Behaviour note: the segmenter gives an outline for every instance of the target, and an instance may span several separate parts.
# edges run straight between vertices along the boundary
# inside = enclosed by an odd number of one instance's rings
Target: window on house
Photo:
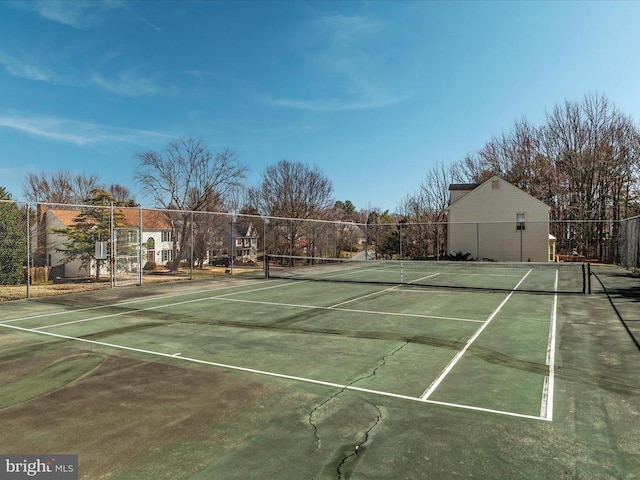
[[[525,214],[523,213],[517,213],[516,216],[516,230],[525,230]]]
[[[164,230],[166,231],[162,231],[162,242],[168,242],[173,241],[173,238],[172,231],[168,230]]]
[[[162,262],[166,262],[174,260],[173,259],[173,254],[172,250],[170,250],[164,249],[166,250],[162,250]]]
[[[492,183],[492,188],[493,190],[497,190],[500,189],[500,181],[498,180],[493,180]]]

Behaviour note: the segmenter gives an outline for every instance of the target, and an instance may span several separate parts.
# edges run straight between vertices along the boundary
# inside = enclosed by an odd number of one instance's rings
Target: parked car
[[[231,262],[230,257],[225,255],[226,256],[219,256],[214,258],[209,261],[209,265],[212,266],[223,266],[227,268],[229,267]]]

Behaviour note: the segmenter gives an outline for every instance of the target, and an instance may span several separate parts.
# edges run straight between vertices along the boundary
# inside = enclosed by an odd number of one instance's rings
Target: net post
[[[25,215],[26,233],[25,231],[26,239],[26,263],[27,267],[26,288],[26,299],[30,298],[30,287],[32,282],[31,265],[31,259],[30,255],[31,251],[31,237],[30,230],[31,232],[30,221],[30,206],[27,202],[25,205]],[[36,221],[38,221],[38,217],[36,217]],[[35,267],[33,271],[35,275]]]
[[[581,264],[582,274],[582,294],[586,294],[586,276],[585,278],[586,272],[585,263],[583,263]]]
[[[138,284],[139,286],[143,284],[143,250],[142,246],[143,238],[143,210],[142,205],[139,205],[138,210],[139,221],[138,234],[138,247],[137,245],[138,253]]]
[[[269,278],[269,271],[270,255],[265,253],[263,256],[264,266],[264,278],[267,279]]]
[[[590,294],[592,293],[591,284],[591,267],[590,263],[587,263],[587,293]]]

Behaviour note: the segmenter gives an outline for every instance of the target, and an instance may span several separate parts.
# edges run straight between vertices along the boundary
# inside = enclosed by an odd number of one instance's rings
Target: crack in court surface
[[[386,365],[387,359],[401,350],[411,342],[406,341],[390,352],[382,356],[377,366],[368,374],[358,378],[349,383],[311,410],[308,416],[308,422],[312,427],[316,445],[315,450],[319,450],[321,446],[321,439],[319,433],[319,426],[314,420],[314,415],[320,410],[346,390],[351,386],[358,382],[375,376],[380,368]],[[382,412],[378,406],[368,401],[364,401],[376,409],[377,414],[375,420],[364,433],[364,437],[362,441],[354,446],[353,448],[347,447],[348,452],[337,465],[336,470],[339,479],[343,478],[343,470],[347,462],[350,458],[363,452],[363,448],[370,439],[370,435],[373,430],[382,421]]]
[[[370,433],[378,426],[382,419],[382,412],[378,406],[373,403],[366,401],[376,409],[377,413],[376,419],[372,425],[365,431],[364,436],[364,440],[360,443],[355,446],[354,451],[345,456],[339,464],[337,468],[337,472],[338,480],[341,480],[343,477],[343,470],[348,460],[357,455],[362,455],[366,448],[365,446],[369,440]]]

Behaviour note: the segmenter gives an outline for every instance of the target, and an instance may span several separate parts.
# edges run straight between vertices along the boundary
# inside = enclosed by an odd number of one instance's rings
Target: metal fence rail
[[[631,269],[636,268],[640,268],[640,216],[636,216],[628,219],[622,220],[620,226],[620,235],[619,239],[620,247],[620,264],[625,267]]]
[[[380,224],[366,224],[342,221],[310,220],[217,212],[186,211],[107,205],[75,205],[0,201],[0,300],[48,295],[80,288],[103,288],[148,282],[186,280],[217,274],[262,275],[264,255],[284,255],[361,259],[542,261],[531,257],[532,248],[545,261],[585,261],[622,264],[627,267],[638,267],[640,216],[621,221],[558,221],[520,225],[514,222],[461,224],[400,222]]]

